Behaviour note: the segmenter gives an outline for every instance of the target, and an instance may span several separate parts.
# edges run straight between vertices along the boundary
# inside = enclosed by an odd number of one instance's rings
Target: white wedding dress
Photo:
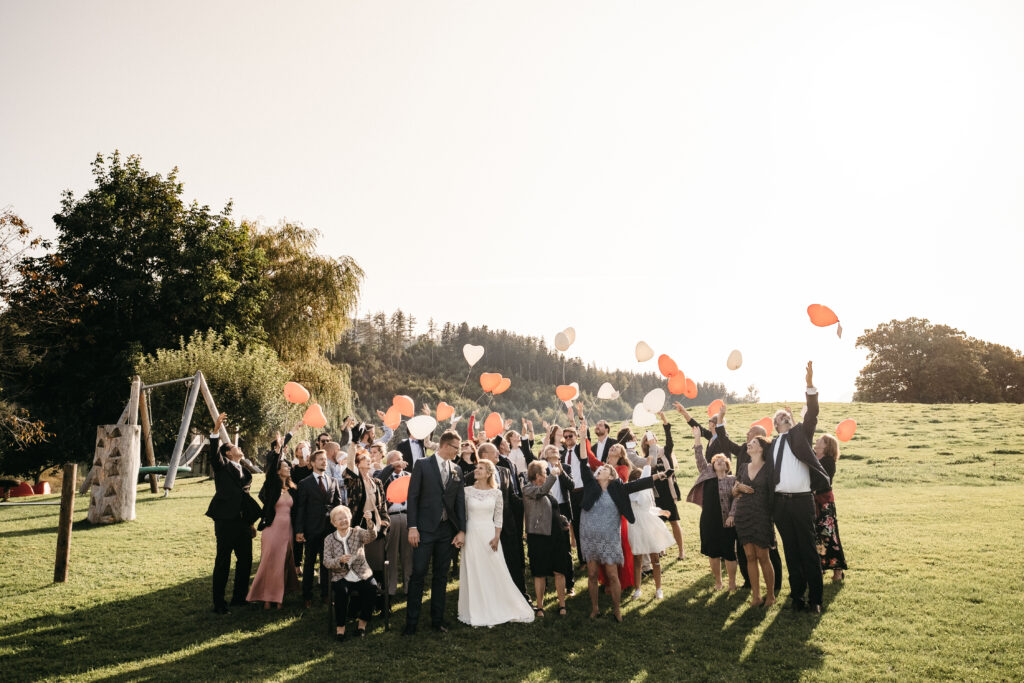
[[[497,489],[478,489],[469,485],[465,489],[467,524],[465,542],[461,552],[458,615],[459,621],[474,626],[491,626],[508,622],[533,622],[534,612],[513,582],[506,566],[500,543],[497,551],[491,550],[490,543],[503,520],[503,504],[501,491]]]

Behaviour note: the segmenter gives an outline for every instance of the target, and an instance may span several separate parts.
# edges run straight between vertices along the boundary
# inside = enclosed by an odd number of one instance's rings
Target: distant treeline
[[[387,410],[396,394],[408,394],[419,404],[445,401],[456,407],[456,413],[466,415],[475,408],[478,415],[494,410],[517,422],[523,417],[533,420],[538,431],[542,420],[559,421],[564,415],[564,406],[555,395],[555,386],[578,381],[587,410],[604,419],[615,420],[630,418],[633,407],[652,389],[666,386],[666,379],[657,373],[606,372],[575,358],[565,358],[542,339],[483,327],[470,327],[467,323],[438,325],[431,319],[425,333],[415,334],[416,318],[398,309],[390,315],[381,312],[356,319],[333,351],[332,362],[349,364],[354,401],[360,417],[369,419],[377,409]],[[738,397],[721,383],[699,383],[697,399],[670,396],[666,406],[676,399],[685,405],[704,405],[719,397],[731,403],[757,401],[757,389],[750,387],[746,396]],[[511,388],[499,396],[482,396],[479,377],[482,372],[498,372],[512,380]],[[461,352],[465,343],[484,346],[485,356],[471,369]],[[603,382],[610,382],[621,396],[614,400],[597,400],[597,390]]]

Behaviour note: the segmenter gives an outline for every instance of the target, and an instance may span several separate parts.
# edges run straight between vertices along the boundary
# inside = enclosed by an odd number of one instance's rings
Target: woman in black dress
[[[743,548],[747,562],[747,569],[751,587],[751,606],[772,606],[775,602],[774,584],[775,580],[774,570],[768,551],[774,544],[774,532],[771,519],[770,494],[772,487],[772,469],[766,462],[764,455],[769,446],[767,441],[758,437],[750,440],[746,445],[749,458],[739,466],[733,493],[737,497],[734,516],[735,529],[739,542]],[[766,596],[763,602],[760,596],[759,566],[764,575]]]
[[[668,477],[655,483],[655,503],[659,508],[668,512],[667,520],[670,524],[678,550],[677,560],[685,560],[685,554],[677,502],[682,497],[674,475],[677,464],[673,454],[674,445],[671,432],[671,427],[663,413],[659,412],[658,416],[662,421],[665,437],[665,447],[659,446],[656,438],[649,431],[641,444],[641,449],[653,472],[665,472]]]
[[[573,571],[568,530],[559,511],[559,505],[550,492],[562,475],[555,448],[555,461],[550,467],[543,461],[533,461],[527,469],[527,481],[522,488],[525,511],[527,547],[531,574],[533,575],[536,600],[536,617],[542,617],[548,576],[554,577],[560,615],[566,615],[566,577]]]
[[[727,457],[720,453],[715,455],[710,463],[703,457],[700,427],[693,427],[695,459],[699,474],[686,499],[702,508],[700,520],[701,553],[708,557],[711,571],[715,581],[715,589],[720,591],[723,587],[721,576],[721,561],[725,559],[730,591],[736,591],[735,575],[737,567],[735,549],[736,536],[733,524],[735,499],[731,495],[736,478],[730,474],[731,466]]]
[[[832,487],[815,492],[817,546],[823,572],[833,570],[832,582],[838,582],[844,579],[844,571],[847,567],[844,553],[839,535],[835,504]],[[839,455],[839,447],[837,439],[830,434],[825,434],[818,439],[814,446],[814,452],[834,485],[836,466]]]

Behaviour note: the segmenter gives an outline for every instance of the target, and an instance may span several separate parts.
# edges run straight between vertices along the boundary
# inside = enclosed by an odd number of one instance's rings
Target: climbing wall
[[[98,427],[93,465],[89,475],[91,483],[91,494],[88,518],[90,523],[111,523],[134,520],[137,486],[140,464],[141,427],[137,425],[102,425]]]

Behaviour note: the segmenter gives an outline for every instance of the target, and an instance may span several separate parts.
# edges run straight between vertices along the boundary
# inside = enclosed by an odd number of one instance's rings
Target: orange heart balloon
[[[697,398],[698,394],[698,389],[693,379],[687,378],[686,383],[685,390],[683,394],[686,398],[693,399]]]
[[[448,420],[454,415],[454,407],[442,401],[437,405],[436,412],[436,419],[440,422]]]
[[[839,440],[845,442],[849,441],[854,436],[857,426],[856,420],[851,419],[846,419],[839,423],[836,429],[836,435]]]
[[[409,485],[411,481],[411,476],[403,476],[390,483],[387,490],[386,497],[389,502],[398,504],[406,502],[408,495]]]
[[[571,401],[576,397],[577,393],[576,388],[570,385],[560,385],[556,387],[556,396],[563,401]]]
[[[385,414],[383,421],[384,425],[393,430],[397,429],[401,421],[401,413],[399,407],[395,405],[392,405]]]
[[[496,387],[492,391],[492,395],[498,395],[503,393],[509,389],[511,385],[511,379],[502,377],[500,381]]]
[[[491,439],[501,433],[504,423],[501,415],[496,412],[492,412],[486,419],[484,425],[486,438]]]
[[[291,403],[297,404],[306,403],[310,398],[310,392],[300,384],[295,382],[287,382],[284,387],[284,395],[287,401]]]
[[[758,426],[762,427],[765,431],[768,437],[770,437],[773,431],[773,421],[771,417],[765,417],[751,424],[751,427]]]
[[[684,394],[686,390],[686,378],[683,372],[680,371],[670,377],[668,383],[668,389],[671,394],[676,395]]]
[[[658,359],[658,364],[659,370],[667,379],[679,372],[677,365],[674,360],[670,358],[667,354],[661,354]]]
[[[501,373],[482,373],[480,377],[480,383],[482,390],[486,393],[491,392],[500,382],[502,378]]]
[[[807,312],[812,323],[813,324],[820,327],[825,327],[840,322],[837,316],[829,307],[819,304],[812,304],[807,308]]]
[[[315,403],[309,406],[303,417],[303,424],[304,424],[315,429],[321,429],[326,426],[326,418],[319,404]]]
[[[398,395],[393,398],[393,405],[398,408],[401,415],[409,418],[413,417],[415,413],[413,400],[409,396],[403,395]]]
[[[723,401],[720,399],[716,399],[707,407],[708,416],[711,417],[718,414],[720,410],[724,405]]]

